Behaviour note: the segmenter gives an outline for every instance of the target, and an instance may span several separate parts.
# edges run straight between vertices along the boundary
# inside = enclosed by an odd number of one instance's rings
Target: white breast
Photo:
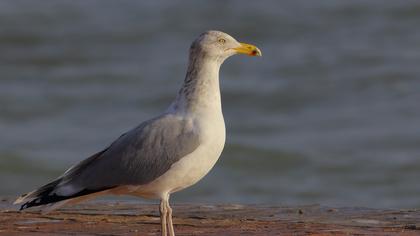
[[[128,187],[123,190],[119,189],[118,193],[129,194],[149,198],[161,198],[166,194],[175,192],[181,190],[194,184],[204,177],[212,168],[219,158],[225,143],[225,126],[222,114],[221,113],[217,115],[213,114],[212,116],[204,119],[199,119],[200,139],[201,142],[198,148],[172,165],[170,169],[164,174],[153,181],[145,185]]]

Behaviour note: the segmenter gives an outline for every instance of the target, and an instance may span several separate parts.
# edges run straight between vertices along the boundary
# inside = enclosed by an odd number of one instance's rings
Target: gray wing
[[[38,189],[19,198],[15,203],[29,201],[21,207],[24,208],[55,202],[123,185],[140,185],[149,183],[163,174],[176,162],[188,154],[194,151],[199,145],[199,140],[198,135],[190,121],[181,118],[170,114],[166,114],[143,123],[134,129],[124,134],[115,141],[106,149],[81,162],[64,173],[61,177],[50,183]]]
[[[73,185],[89,189],[97,189],[105,187],[113,187],[123,185],[140,185],[148,183],[165,173],[172,165],[183,157],[192,152],[199,146],[199,139],[197,134],[194,130],[192,124],[186,120],[173,115],[165,115],[143,123],[139,126],[123,135],[97,156],[85,163],[80,163],[63,176],[63,183],[67,182]]]

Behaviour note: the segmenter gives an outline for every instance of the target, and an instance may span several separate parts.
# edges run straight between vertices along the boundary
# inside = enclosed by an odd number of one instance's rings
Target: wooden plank
[[[341,208],[332,208],[315,205],[301,206],[297,207],[250,205],[234,205],[230,204],[218,205],[178,204],[173,206],[174,212],[174,222],[177,235],[333,235],[420,235],[420,210],[390,210],[347,207]],[[74,206],[58,210],[43,216],[38,210],[19,212],[13,207],[8,200],[4,200],[0,206],[0,235],[61,235],[65,234],[82,235],[158,235],[160,228],[160,222],[157,205],[142,205],[131,202],[97,201]]]

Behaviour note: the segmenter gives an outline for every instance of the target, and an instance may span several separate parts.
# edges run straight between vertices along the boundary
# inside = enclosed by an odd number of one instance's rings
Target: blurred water
[[[294,204],[317,203],[332,205],[387,207],[420,207],[420,66],[420,3],[416,1],[247,1],[143,1],[29,1],[9,0],[0,3],[0,195],[16,195],[30,190],[56,177],[72,164],[103,148],[125,131],[165,109],[175,95],[184,77],[189,44],[201,32],[210,29],[220,29],[243,41],[258,45],[263,51],[263,58],[233,57],[222,66],[221,77],[223,104],[228,134],[226,148],[218,164],[204,180],[190,189],[174,195],[174,201]]]

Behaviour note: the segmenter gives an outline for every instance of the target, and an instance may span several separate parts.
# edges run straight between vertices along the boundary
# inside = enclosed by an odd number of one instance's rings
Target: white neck
[[[221,112],[221,101],[219,81],[219,73],[221,62],[219,61],[197,56],[190,59],[188,70],[182,87],[179,92],[177,97],[168,110],[173,112],[190,113],[217,112]]]

